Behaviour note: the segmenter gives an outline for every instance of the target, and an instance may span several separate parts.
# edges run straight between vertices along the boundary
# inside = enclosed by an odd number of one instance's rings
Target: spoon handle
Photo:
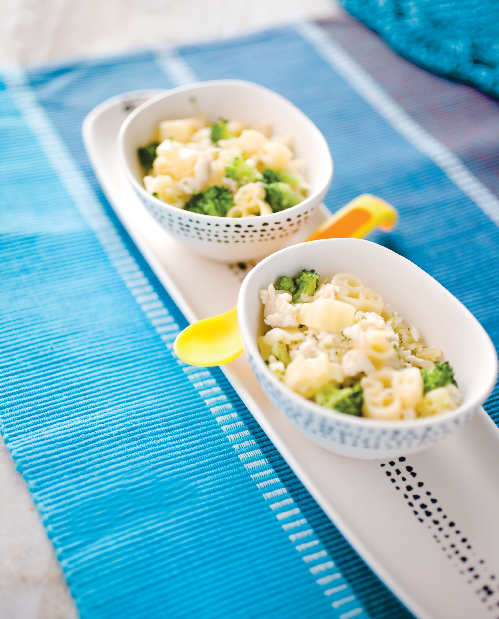
[[[243,345],[237,321],[237,306],[226,313],[199,321],[184,329],[177,337],[174,344],[174,350],[178,357],[187,363],[198,366],[206,367],[226,364],[236,358],[243,350]],[[369,194],[363,194],[353,200],[329,218],[324,223],[307,241],[334,238],[362,238],[377,226],[392,228],[397,219],[397,212],[392,206],[383,200]]]
[[[391,228],[395,225],[397,218],[397,211],[387,202],[370,194],[362,194],[340,209],[324,222],[305,242],[333,238],[362,238],[378,226],[387,229]]]

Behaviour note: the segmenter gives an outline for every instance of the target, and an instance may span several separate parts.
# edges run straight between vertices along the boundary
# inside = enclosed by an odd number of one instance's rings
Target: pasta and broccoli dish
[[[406,325],[400,316],[372,289],[364,286],[361,280],[349,273],[337,273],[330,282],[319,283],[320,277],[314,270],[304,270],[296,277],[282,276],[259,292],[264,308],[264,322],[269,328],[266,333],[258,338],[259,349],[270,370],[286,385],[299,394],[324,407],[348,414],[386,420],[409,420],[443,413],[457,407],[461,399],[451,366],[442,360],[442,350],[437,347],[428,347],[415,325]]]
[[[290,136],[272,136],[270,125],[262,124],[252,128],[242,121],[221,119],[217,122],[209,124],[206,118],[199,114],[190,118],[163,121],[158,126],[156,139],[138,149],[138,157],[144,173],[143,181],[146,191],[158,199],[172,206],[196,213],[221,217],[251,217],[280,212],[298,204],[306,198],[308,186],[299,171],[303,164],[302,160],[294,158]]]

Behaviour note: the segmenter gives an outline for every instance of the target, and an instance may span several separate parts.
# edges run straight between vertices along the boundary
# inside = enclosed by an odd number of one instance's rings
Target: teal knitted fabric
[[[470,84],[491,96],[499,97],[499,3],[492,0],[340,0],[346,10],[380,35],[396,51],[413,62],[437,74]]]

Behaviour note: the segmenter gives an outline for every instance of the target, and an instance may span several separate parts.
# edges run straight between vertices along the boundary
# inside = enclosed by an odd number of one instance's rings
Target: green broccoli
[[[302,180],[297,176],[288,174],[280,170],[271,169],[267,168],[262,174],[263,178],[263,182],[268,185],[280,182],[286,183],[290,185],[299,187],[303,185]]]
[[[282,211],[298,204],[304,200],[304,196],[293,189],[288,183],[280,182],[274,182],[276,183],[266,184],[265,187],[266,193],[265,200],[271,207],[274,213]]]
[[[292,295],[292,303],[300,302],[302,293],[311,296],[313,296],[317,288],[320,277],[313,269],[309,270],[303,269],[301,273],[296,277],[294,278],[284,275],[280,276],[276,281],[274,286],[276,290],[284,290]]]
[[[138,148],[137,152],[140,163],[146,171],[152,168],[153,163],[157,156],[156,150],[160,143],[156,141],[152,141],[144,146]]]
[[[228,139],[234,137],[227,129],[228,120],[224,119],[220,117],[218,123],[211,124],[211,141],[216,144],[220,140]]]
[[[234,206],[234,202],[231,191],[226,186],[212,186],[204,192],[193,195],[186,205],[184,209],[195,213],[221,217],[225,217],[230,209]]]
[[[359,382],[355,386],[339,389],[332,381],[319,389],[314,396],[315,402],[321,406],[351,415],[362,416],[363,396],[363,391]]]
[[[262,179],[262,175],[257,171],[255,164],[240,157],[236,157],[230,166],[225,167],[225,176],[227,177],[243,183],[254,182]]]
[[[424,394],[432,390],[445,386],[450,383],[451,383],[457,386],[457,382],[455,380],[453,371],[448,362],[440,363],[435,361],[435,365],[429,368],[422,369],[421,371],[424,387]]]
[[[320,276],[316,272],[315,270],[309,270],[303,269],[300,275],[293,279],[295,285],[297,289],[292,298],[292,303],[300,302],[302,294],[306,294],[311,297],[313,296],[317,288]]]
[[[274,286],[276,290],[283,290],[290,293],[292,296],[296,291],[296,286],[291,277],[285,276],[280,276],[276,281]]]

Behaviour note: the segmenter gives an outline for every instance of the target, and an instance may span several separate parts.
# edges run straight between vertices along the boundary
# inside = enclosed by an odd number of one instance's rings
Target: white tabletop
[[[264,28],[282,25],[298,20],[331,17],[340,12],[333,0],[197,0],[88,0],[76,3],[69,0],[0,0],[0,66],[8,64],[37,64],[53,58],[96,55],[146,47],[161,43],[174,44],[199,42],[245,34]],[[23,479],[17,471],[8,451],[0,437],[0,619],[75,619],[78,615],[51,545]]]
[[[334,0],[203,0],[88,0],[81,2],[66,0],[0,0],[0,64],[11,63],[35,64],[57,57],[96,55],[124,50],[143,48],[162,43],[174,44],[200,42],[238,35],[299,20],[334,16],[339,10]]]

